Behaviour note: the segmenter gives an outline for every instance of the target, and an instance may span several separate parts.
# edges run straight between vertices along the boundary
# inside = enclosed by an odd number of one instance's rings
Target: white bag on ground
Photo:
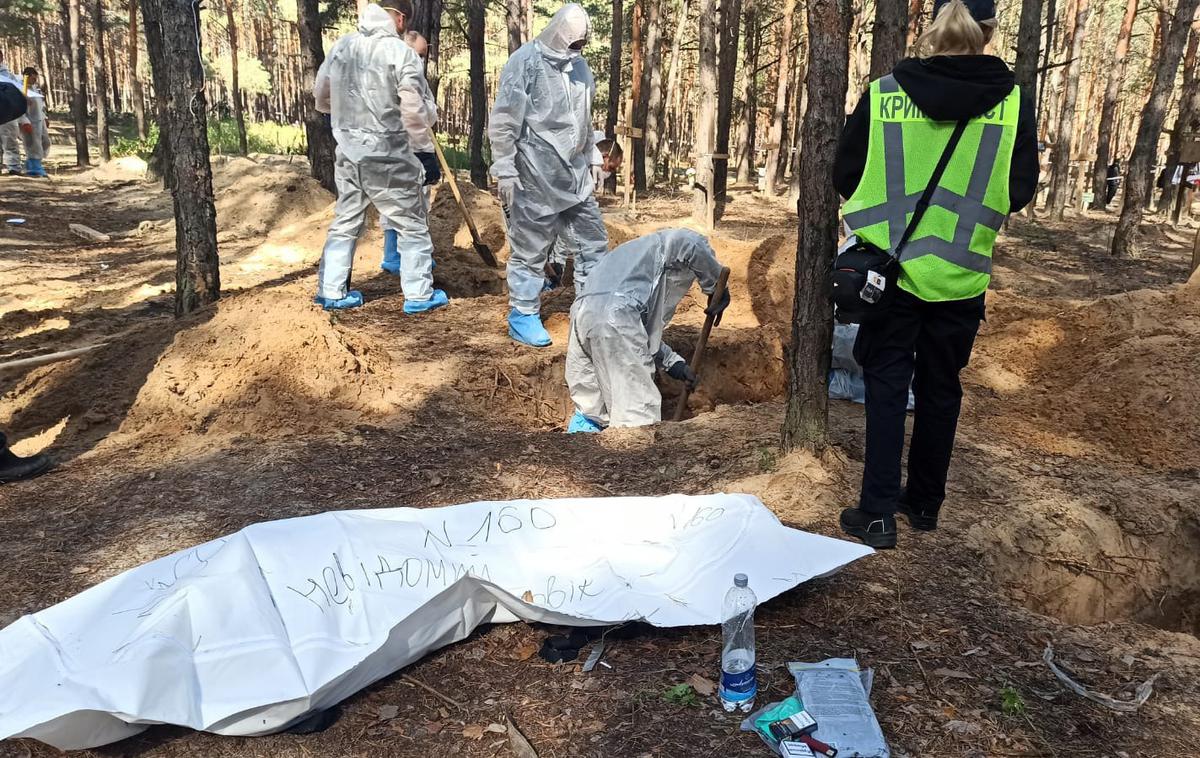
[[[134,568],[44,611],[23,617],[0,632],[0,739],[29,736],[65,750],[98,746],[130,736],[160,722],[231,735],[258,735],[276,732],[328,707],[440,647],[465,638],[478,624],[522,620],[588,626],[642,619],[660,627],[720,623],[723,589],[735,572],[745,573],[762,601],[873,552],[864,546],[786,528],[758,499],[744,494],[692,497],[576,499],[474,503],[443,508],[342,511],[252,525],[236,533]]]

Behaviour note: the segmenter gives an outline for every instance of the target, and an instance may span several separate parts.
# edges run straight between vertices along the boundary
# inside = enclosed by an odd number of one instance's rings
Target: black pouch
[[[968,122],[964,120],[957,123],[894,251],[890,252],[869,243],[859,241],[839,253],[834,260],[832,282],[836,319],[842,323],[863,323],[878,319],[886,314],[895,296],[899,275],[901,254],[928,207],[933,194],[964,131]]]
[[[876,246],[859,242],[841,252],[835,259],[832,278],[834,304],[838,320],[843,323],[864,323],[886,313],[894,297],[900,267],[895,258]]]

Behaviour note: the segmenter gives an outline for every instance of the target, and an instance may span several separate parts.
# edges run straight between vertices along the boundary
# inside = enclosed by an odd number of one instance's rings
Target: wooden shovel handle
[[[699,377],[709,338],[714,325],[715,315],[708,313],[689,365],[694,373]],[[722,267],[711,297],[711,302],[719,302],[722,298],[727,287],[730,271],[729,267]],[[674,415],[674,421],[682,421],[686,413],[690,391],[685,382]]]

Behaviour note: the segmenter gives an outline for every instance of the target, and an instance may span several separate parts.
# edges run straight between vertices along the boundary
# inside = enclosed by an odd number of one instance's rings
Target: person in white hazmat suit
[[[42,178],[48,177],[43,162],[51,147],[45,107],[44,96],[38,86],[39,74],[33,67],[27,67],[23,72],[28,108],[25,118],[28,122],[28,128],[21,125],[27,158],[25,164],[26,174],[31,177]]]
[[[384,0],[381,5],[368,4],[360,17],[359,30],[337,40],[318,72],[314,88],[317,110],[329,112],[337,145],[335,171],[338,199],[321,260],[316,301],[327,309],[353,308],[363,304],[361,292],[348,290],[357,239],[362,230],[368,205],[375,205],[388,228],[396,231],[401,255],[400,277],[405,298],[404,311],[413,315],[448,304],[446,293],[432,287],[432,247],[423,192],[424,170],[410,147],[409,111],[428,121],[423,94],[425,88],[420,58],[400,37],[412,12],[411,0]]]
[[[694,281],[698,281],[702,292],[711,296],[705,312],[714,314],[716,323],[729,303],[728,289],[718,303],[711,300],[722,267],[706,237],[686,228],[659,231],[619,245],[592,268],[585,291],[577,295],[571,311],[571,324],[565,373],[575,412],[567,428],[568,433],[600,431],[607,426],[621,427],[654,424],[661,420],[661,395],[654,382],[656,365],[672,378],[694,386],[699,380],[683,358],[662,341],[662,333]]]
[[[437,123],[438,109],[427,79],[422,76],[423,89],[422,96],[425,106],[423,110],[406,109],[403,114],[410,139],[410,147],[426,172],[422,190],[427,211],[430,207],[431,188],[441,181],[441,169],[434,150],[433,128]],[[384,254],[381,269],[393,275],[400,275],[402,265],[399,247],[399,236],[396,231],[387,227],[386,220],[381,217],[380,222],[384,239]],[[416,52],[424,67],[428,51],[428,43],[425,37],[418,32],[409,30],[402,38]]]
[[[0,124],[0,156],[4,167],[9,173],[19,175],[23,173],[21,156],[22,136],[22,131],[28,131],[30,123],[26,116]],[[2,52],[0,52],[0,80],[13,85],[26,94],[22,80],[11,72],[4,61]]]
[[[540,300],[548,257],[557,242],[563,251],[574,256],[575,294],[582,292],[590,269],[607,251],[607,233],[593,192],[591,103],[595,90],[593,75],[581,54],[590,32],[590,20],[581,5],[567,4],[555,14],[544,31],[513,54],[503,68],[488,126],[493,158],[490,174],[498,180],[498,194],[506,211],[511,252],[506,271],[511,308],[507,321],[511,338],[538,348],[552,343],[540,319]]]

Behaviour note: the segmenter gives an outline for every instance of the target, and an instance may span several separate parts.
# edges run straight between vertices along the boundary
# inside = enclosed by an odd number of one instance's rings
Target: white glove
[[[517,190],[524,190],[522,183],[518,177],[505,177],[498,180],[497,193],[502,204],[507,208],[511,208],[513,203],[514,195]]]
[[[591,166],[595,188],[599,191],[603,185],[604,179],[603,164],[595,164]]]

